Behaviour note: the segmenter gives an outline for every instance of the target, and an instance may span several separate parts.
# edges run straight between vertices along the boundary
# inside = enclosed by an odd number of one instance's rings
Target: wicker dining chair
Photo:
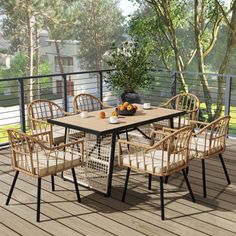
[[[12,168],[16,171],[15,175],[6,203],[8,205],[12,195],[14,187],[16,183],[18,176],[19,172],[20,172],[38,179],[37,200],[37,204],[36,221],[39,222],[40,220],[40,210],[41,188],[41,178],[51,175],[52,187],[52,191],[56,190],[55,189],[54,182],[54,174],[66,170],[71,169],[78,201],[81,202],[77,181],[74,168],[83,164],[84,146],[83,141],[78,141],[60,145],[56,146],[52,146],[48,145],[45,141],[45,136],[50,136],[51,132],[49,131],[32,135],[28,135],[22,132],[10,128],[7,132],[8,132],[9,141],[11,146],[11,155],[12,153],[11,162]]]
[[[57,104],[49,100],[38,99],[33,101],[28,105],[27,109],[27,113],[29,124],[29,126],[33,134],[47,131],[51,131],[51,141],[50,139],[51,144],[58,145],[56,144],[63,143],[65,140],[65,128],[58,126],[50,124],[46,120],[50,118],[50,119],[62,117],[71,114],[67,112],[66,112]]]
[[[180,93],[182,94],[178,94],[170,99],[160,107],[185,111],[187,113],[174,119],[174,127],[171,128],[180,128],[189,125],[189,121],[192,120],[198,120],[200,106],[200,102],[197,96],[193,94],[189,93]],[[161,129],[164,127],[170,127],[170,125],[169,120],[165,120],[153,124],[154,128],[157,129]]]
[[[191,140],[190,151],[190,158],[196,158],[201,160],[202,170],[203,192],[203,196],[207,198],[206,185],[205,160],[212,157],[219,156],[228,184],[231,183],[222,155],[226,148],[226,143],[228,128],[229,126],[230,116],[221,117],[210,123],[206,123],[197,121],[189,121],[194,128],[194,132]]]
[[[118,142],[119,146],[118,159],[118,165],[121,167],[127,168],[127,172],[122,198],[122,200],[124,203],[126,194],[130,172],[132,170],[146,174],[150,174],[152,175],[159,176],[160,180],[160,197],[161,215],[161,219],[164,220],[165,219],[164,210],[164,201],[163,178],[166,176],[168,176],[176,172],[182,171],[185,180],[190,194],[193,202],[196,202],[189,182],[185,170],[189,163],[189,141],[191,137],[192,132],[192,128],[188,126],[173,132],[168,132],[152,131],[161,138],[160,140],[151,146],[149,145],[136,142],[119,139]]]
[[[81,94],[76,95],[73,100],[73,104],[74,110],[75,113],[79,113],[82,111],[92,111],[99,110],[112,107],[102,102],[96,97],[90,94],[85,93],[81,93]]]

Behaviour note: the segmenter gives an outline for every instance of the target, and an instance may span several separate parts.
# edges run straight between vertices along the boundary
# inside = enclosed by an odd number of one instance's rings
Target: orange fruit
[[[124,102],[123,105],[126,109],[129,104],[129,102]]]
[[[130,110],[128,111],[133,110],[133,105],[129,104],[127,107],[127,110]]]
[[[111,114],[111,116],[116,117],[118,116],[118,113],[115,111],[114,110]]]
[[[124,105],[122,105],[118,108],[120,111],[124,111],[125,109]]]
[[[102,111],[99,113],[99,117],[102,119],[104,119],[106,115],[104,111]]]

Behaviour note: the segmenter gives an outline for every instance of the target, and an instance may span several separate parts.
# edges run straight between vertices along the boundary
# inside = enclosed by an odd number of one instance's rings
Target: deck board
[[[201,164],[199,160],[191,161],[189,179],[196,197],[197,203],[192,203],[181,174],[170,176],[168,184],[164,186],[165,192],[165,205],[166,221],[161,221],[160,216],[159,193],[159,182],[157,177],[153,178],[151,191],[147,189],[147,177],[133,172],[131,174],[125,203],[120,202],[126,171],[118,168],[114,171],[112,195],[108,198],[101,194],[80,186],[82,203],[77,202],[73,184],[68,181],[63,181],[58,175],[55,179],[56,191],[52,193],[50,178],[42,179],[42,194],[41,217],[42,222],[35,223],[36,193],[36,180],[22,174],[17,181],[9,206],[5,206],[6,198],[14,176],[14,172],[10,165],[10,149],[0,149],[0,233],[5,235],[66,235],[163,235],[227,235],[236,235],[236,161],[235,157],[236,147],[236,140],[229,140],[227,149],[224,155],[225,161],[231,180],[232,184],[228,186],[220,162],[217,157],[206,160],[207,186],[208,199],[202,198]]]

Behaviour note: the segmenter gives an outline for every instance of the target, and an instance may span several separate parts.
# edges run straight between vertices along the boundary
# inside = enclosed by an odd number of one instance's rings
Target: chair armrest
[[[163,131],[165,134],[166,135],[167,135],[171,133],[177,131],[177,129],[167,127],[163,127]]]
[[[83,140],[79,140],[71,142],[65,144],[61,144],[56,146],[49,146],[49,147],[47,146],[39,140],[35,139],[33,140],[37,143],[44,149],[53,151],[63,149],[67,147],[73,146],[75,145],[82,144],[84,147],[84,142]]]
[[[170,134],[169,132],[165,132],[165,130],[163,127],[162,130],[156,130],[152,129],[150,133],[151,142],[150,143],[152,147],[156,142],[157,142],[164,138],[165,137]]]
[[[53,141],[52,134],[51,130],[47,131],[45,131],[32,134],[29,136],[43,143],[45,143],[49,144],[50,147],[52,147],[52,142],[53,144],[52,139]]]
[[[47,124],[49,123],[45,120],[43,120],[35,118],[30,117],[29,120],[37,123]]]
[[[144,144],[136,143],[121,139],[118,139],[118,144],[120,145],[125,144],[131,146],[145,149],[149,149],[151,146]]]
[[[190,126],[194,127],[193,128],[194,135],[195,137],[200,134],[207,130],[210,125],[208,124],[210,123],[203,122],[192,120],[190,120]]]

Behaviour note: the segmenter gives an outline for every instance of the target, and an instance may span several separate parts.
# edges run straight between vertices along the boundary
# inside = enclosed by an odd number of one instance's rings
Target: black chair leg
[[[41,178],[38,178],[38,182],[37,195],[37,208],[36,221],[39,222],[40,222],[40,208],[41,194]]]
[[[201,159],[202,169],[202,174],[203,188],[203,195],[205,199],[207,197],[206,188],[206,182],[205,167],[205,160],[203,159]]]
[[[185,180],[190,194],[193,202],[196,202],[193,192],[191,188],[191,185],[190,184],[185,170],[183,168],[182,172],[184,176],[184,178]]]
[[[130,172],[131,169],[129,168],[128,167],[127,171],[125,183],[122,197],[122,202],[125,202],[125,200],[127,189],[128,183]]]
[[[66,180],[64,177],[64,172],[61,172],[61,177],[65,182]]]
[[[188,176],[189,170],[189,165],[186,169],[186,173]]]
[[[148,183],[148,190],[151,190],[152,180],[152,174],[149,174],[148,177],[149,178]]]
[[[55,191],[55,186],[54,179],[54,175],[51,175],[51,179],[52,191]]]
[[[168,182],[168,177],[170,176],[166,176],[165,179],[165,184],[169,183]]]
[[[74,168],[71,169],[72,173],[74,182],[77,198],[79,203],[80,201],[81,203],[81,200],[79,190],[76,176]]]
[[[161,219],[164,220],[165,220],[164,205],[164,193],[163,182],[164,184],[163,178],[164,177],[160,176],[160,201],[161,215]]]
[[[219,154],[219,155],[223,168],[225,174],[228,184],[231,184],[231,182],[226,168],[223,158],[221,154]]]
[[[16,171],[12,184],[10,189],[6,203],[6,205],[8,205],[10,201],[14,188],[19,174],[19,171]]]

